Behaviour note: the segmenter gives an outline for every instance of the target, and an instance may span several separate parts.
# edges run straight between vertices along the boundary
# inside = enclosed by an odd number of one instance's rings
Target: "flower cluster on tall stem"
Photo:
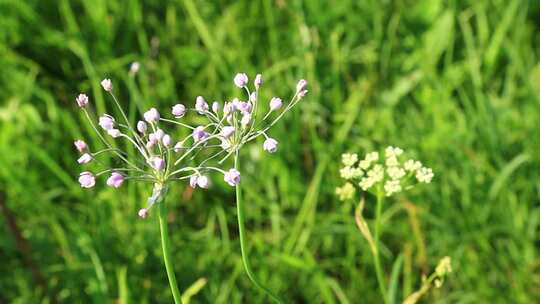
[[[83,166],[95,165],[102,168],[96,173],[86,169],[79,175],[78,180],[82,188],[93,188],[96,184],[96,178],[107,174],[106,185],[117,189],[129,180],[147,182],[153,184],[153,188],[145,206],[139,210],[138,215],[143,219],[149,217],[151,208],[156,204],[161,203],[159,214],[164,258],[175,302],[179,303],[179,296],[168,250],[168,237],[162,217],[166,211],[163,200],[171,183],[185,180],[191,187],[205,189],[211,186],[211,172],[217,172],[221,174],[225,183],[237,188],[241,180],[241,174],[237,164],[239,151],[246,144],[260,137],[264,137],[262,148],[271,154],[278,150],[278,141],[268,136],[268,131],[307,94],[307,81],[300,80],[291,99],[284,107],[281,98],[273,97],[268,103],[266,112],[259,98],[259,91],[263,84],[262,75],[256,74],[253,84],[253,91],[249,87],[249,77],[244,73],[238,73],[233,80],[234,84],[244,92],[244,98],[235,97],[222,103],[215,101],[210,106],[203,96],[196,97],[193,108],[181,103],[172,105],[169,114],[162,115],[158,109],[151,108],[144,112],[141,119],[134,125],[130,122],[116,97],[112,81],[105,78],[101,83],[102,88],[109,94],[120,115],[120,119],[105,113],[96,118],[90,110],[91,101],[83,92],[76,97],[76,104],[84,113],[103,145],[102,149],[94,151],[80,138],[73,143],[80,155],[77,161]],[[182,120],[189,112],[206,118],[206,124],[193,126]],[[249,276],[257,286],[262,286],[253,277],[245,256],[245,238],[240,238],[244,263]],[[121,139],[133,147],[137,153],[134,158],[118,147]],[[188,134],[177,138],[175,134],[167,131],[167,125],[186,130]],[[114,158],[120,166],[106,167],[101,158],[107,155]],[[235,166],[223,169],[223,163],[233,155]],[[134,76],[141,66],[137,64],[131,66],[130,75]]]

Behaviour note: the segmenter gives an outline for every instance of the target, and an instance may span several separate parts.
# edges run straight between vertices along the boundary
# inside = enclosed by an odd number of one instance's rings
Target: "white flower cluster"
[[[384,158],[380,157],[378,152],[373,152],[367,153],[364,159],[360,160],[357,154],[346,153],[342,155],[342,162],[343,166],[340,170],[340,176],[348,182],[345,185],[336,189],[336,193],[342,201],[351,198],[354,193],[353,181],[357,180],[356,183],[363,191],[368,191],[371,189],[377,189],[374,191],[384,191],[386,196],[390,196],[403,190],[413,185],[416,178],[416,183],[430,183],[434,176],[432,169],[423,166],[421,162],[416,160],[410,159],[404,162],[400,161],[400,157],[404,152],[401,148],[390,146],[384,150]]]

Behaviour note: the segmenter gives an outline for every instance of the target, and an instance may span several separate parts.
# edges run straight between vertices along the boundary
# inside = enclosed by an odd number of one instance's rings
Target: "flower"
[[[234,83],[237,87],[241,88],[245,87],[248,82],[248,78],[246,74],[244,73],[239,73],[235,75],[234,79]]]
[[[430,183],[432,179],[434,176],[434,174],[431,168],[423,167],[422,168],[417,170],[415,175],[417,180],[422,183]]]
[[[251,103],[247,102],[239,102],[237,107],[244,115],[247,114],[251,113],[252,107]]]
[[[123,184],[124,180],[124,176],[116,172],[113,172],[106,182],[108,186],[115,187],[113,188],[118,188]]]
[[[402,189],[401,185],[399,180],[388,180],[390,181],[386,181],[384,185],[384,190],[386,194],[386,196],[390,196],[395,193],[400,192]]]
[[[162,139],[165,135],[164,131],[162,129],[158,129],[153,133],[155,140],[159,141],[162,140]]]
[[[203,126],[199,126],[195,128],[192,133],[192,136],[195,142],[206,139],[208,137],[208,133],[204,131],[204,127]]]
[[[232,168],[224,174],[224,181],[228,183],[231,186],[235,186],[239,184],[240,182],[240,173],[237,169],[233,168]]]
[[[232,145],[229,140],[228,140],[224,138],[222,138],[221,141],[220,147],[224,150],[228,150]]]
[[[177,142],[173,148],[174,152],[179,152],[183,147],[183,143],[181,142]]]
[[[335,192],[337,196],[338,194],[339,200],[344,201],[350,199],[352,199],[355,193],[355,189],[353,185],[350,183],[345,183],[343,186],[339,187],[337,187]]]
[[[422,163],[419,161],[417,161],[410,159],[404,163],[404,168],[406,171],[413,172],[418,170],[422,167]]]
[[[186,107],[182,104],[177,104],[172,107],[172,113],[175,117],[176,118],[180,118],[184,116],[186,111]]]
[[[358,155],[356,153],[350,154],[352,153],[346,153],[342,154],[342,161],[343,165],[348,166],[352,166],[356,163],[358,159]]]
[[[87,95],[82,93],[77,96],[76,101],[79,107],[82,108],[87,106],[89,100]]]
[[[93,159],[91,155],[89,153],[85,153],[76,161],[80,164],[85,164],[89,163]]]
[[[140,68],[140,63],[136,61],[134,62],[132,62],[130,66],[129,73],[130,76],[133,76],[138,73],[138,72]]]
[[[162,139],[162,142],[165,147],[169,147],[171,144],[171,137],[167,134],[165,134]]]
[[[98,123],[103,129],[107,131],[113,129],[114,129],[115,120],[114,119],[112,116],[105,114],[99,118],[99,123]]]
[[[144,208],[143,208],[138,211],[138,216],[142,218],[142,219],[146,219],[147,218],[149,214],[148,209]]]
[[[271,153],[273,153],[277,151],[277,147],[278,143],[275,139],[271,138],[267,138],[264,142],[263,145],[263,149],[268,152]]]
[[[242,117],[241,122],[242,127],[246,127],[251,121],[251,117],[252,118],[251,114],[246,112],[247,113],[244,113]]]
[[[107,130],[107,132],[111,137],[116,138],[120,136],[121,134],[121,132],[117,129],[109,129],[111,130]]]
[[[160,119],[160,115],[156,108],[152,108],[143,114],[145,120],[149,123],[155,122],[159,120]]]
[[[164,169],[165,167],[165,161],[161,158],[157,156],[153,156],[149,158],[149,165],[156,170],[160,171]]]
[[[256,89],[259,89],[263,82],[262,77],[262,75],[261,74],[257,74],[255,77],[254,81],[254,85]]]
[[[101,85],[105,91],[110,92],[112,91],[113,87],[111,80],[106,78],[101,81]]]
[[[78,152],[82,153],[86,151],[88,148],[87,144],[82,140],[77,140],[73,142]]]
[[[208,188],[210,184],[209,179],[207,176],[199,176],[197,179],[197,186],[199,186],[201,188],[206,189]]]
[[[95,177],[92,173],[88,171],[83,171],[85,172],[80,173],[79,178],[78,180],[82,188],[90,188],[94,186],[95,184]]]
[[[340,176],[343,178],[349,180],[347,179],[357,178],[363,176],[364,172],[359,168],[356,168],[348,166],[341,169],[340,170]]]
[[[280,109],[282,106],[282,102],[281,98],[277,97],[273,97],[270,102],[270,110],[273,111]]]
[[[209,107],[207,103],[203,97],[202,96],[198,96],[196,99],[195,109],[197,110],[199,114],[203,114],[204,112],[208,111]]]
[[[143,121],[138,121],[137,124],[137,129],[139,132],[144,134],[146,132],[147,128],[147,124]]]
[[[219,102],[215,101],[214,101],[212,105],[212,111],[217,114],[218,113],[220,109],[220,105]]]
[[[198,176],[196,175],[192,175],[190,178],[189,182],[190,186],[190,187],[195,188],[197,187],[197,182]]]
[[[304,97],[307,92],[306,87],[307,89],[307,84],[308,84],[306,80],[302,79],[297,83],[296,90],[297,94],[301,97]]]
[[[406,175],[406,173],[404,169],[396,165],[397,166],[393,166],[387,167],[387,173],[389,177],[393,180],[397,180],[400,179]]]
[[[447,274],[452,272],[451,262],[451,258],[447,256],[444,256],[439,262],[437,266],[435,271],[436,273],[439,277],[443,277]]]
[[[249,99],[249,101],[255,103],[257,100],[258,95],[256,91],[254,91],[250,94]]]
[[[400,156],[403,152],[404,151],[400,148],[398,147],[394,147],[390,146],[385,149],[385,154],[386,158],[390,158]]]
[[[225,138],[229,138],[235,132],[235,128],[232,126],[226,126],[222,128],[220,135]]]

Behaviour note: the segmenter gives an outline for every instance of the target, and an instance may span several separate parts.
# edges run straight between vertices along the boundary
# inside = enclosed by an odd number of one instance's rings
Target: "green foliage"
[[[421,275],[430,273],[442,256],[451,256],[454,270],[443,286],[427,295],[427,303],[531,303],[540,297],[538,248],[540,227],[540,138],[538,124],[540,117],[539,4],[535,1],[444,1],[440,0],[350,1],[200,1],[196,0],[160,1],[74,1],[0,0],[0,190],[31,250],[22,253],[4,212],[0,219],[0,303],[168,303],[172,300],[161,258],[157,213],[145,221],[136,217],[151,188],[131,183],[117,191],[102,186],[83,192],[75,180],[79,172],[72,140],[84,137],[93,147],[100,144],[73,102],[79,91],[87,92],[98,113],[118,114],[99,86],[100,79],[110,77],[133,120],[152,104],[165,112],[179,99],[190,103],[200,94],[211,101],[228,99],[239,92],[231,85],[235,72],[262,73],[265,79],[263,99],[288,94],[300,76],[310,81],[310,94],[270,134],[280,140],[280,151],[272,156],[262,153],[262,142],[243,151],[243,184],[251,262],[260,279],[292,303],[380,303],[369,246],[354,224],[354,204],[338,202],[333,190],[339,185],[339,154],[348,151],[362,153],[390,145],[401,146],[435,170],[435,178],[429,187],[387,201],[382,219],[393,223],[383,226],[381,256],[393,300],[399,302],[421,286]],[[178,284],[192,303],[268,303],[246,278],[241,262],[233,191],[218,181],[210,191],[191,191],[180,183],[171,189],[169,223]],[[30,256],[47,284],[45,291],[35,279],[23,256]],[[139,60],[143,66],[135,79],[128,77],[129,62]],[[367,198],[365,212],[368,222],[374,217],[374,199]]]

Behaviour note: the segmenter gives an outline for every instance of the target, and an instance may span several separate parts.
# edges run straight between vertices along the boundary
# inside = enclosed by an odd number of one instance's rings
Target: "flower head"
[[[77,96],[76,101],[79,107],[82,108],[87,106],[89,101],[88,96],[86,94],[82,94],[82,93]]]
[[[205,139],[208,137],[208,133],[206,132],[205,131],[203,126],[199,126],[195,128],[192,133],[192,136],[195,142],[197,142]]]
[[[106,78],[101,81],[101,85],[105,91],[110,92],[112,91],[113,87],[112,82],[111,80]]]
[[[230,137],[234,134],[235,130],[236,129],[232,126],[224,126],[221,131],[220,135],[225,138],[229,138]]]
[[[171,144],[171,137],[167,134],[165,134],[162,139],[162,142],[165,147],[169,147]]]
[[[148,209],[144,208],[143,208],[138,211],[138,216],[142,218],[142,219],[146,219],[148,217],[149,213]]]
[[[270,102],[270,110],[273,111],[280,109],[282,106],[282,102],[281,98],[277,97],[273,97]]]
[[[108,186],[116,188],[118,188],[123,184],[124,180],[124,176],[116,172],[113,172],[106,182]]]
[[[92,157],[89,153],[85,153],[76,161],[80,164],[86,164],[92,161],[93,158]]]
[[[92,173],[88,171],[83,171],[85,172],[80,173],[79,178],[78,180],[82,188],[90,188],[94,186],[95,184],[95,177]]]
[[[238,73],[234,78],[234,83],[237,87],[241,88],[245,87],[249,80],[248,81],[248,76],[244,73]]]
[[[303,97],[306,95],[307,91],[307,84],[308,84],[306,80],[302,79],[297,83],[296,90],[297,94],[301,97]]]
[[[345,183],[343,186],[339,187],[337,187],[335,192],[338,196],[339,200],[343,201],[347,200],[352,199],[355,193],[355,189],[353,185],[350,183]]]
[[[228,183],[231,186],[235,186],[239,184],[240,182],[240,173],[237,169],[233,168],[232,168],[224,174],[224,181]]]
[[[147,124],[143,121],[138,121],[137,124],[137,130],[141,133],[146,133],[147,129]]]
[[[256,89],[259,89],[260,87],[263,83],[262,76],[261,74],[257,74],[255,77],[254,81],[254,85]]]
[[[172,113],[175,117],[176,118],[180,118],[184,116],[186,111],[186,107],[182,104],[177,104],[172,107]]]
[[[272,138],[268,138],[264,141],[263,145],[263,149],[268,152],[271,153],[273,153],[277,151],[278,142],[274,139]]]
[[[130,76],[133,76],[137,74],[140,68],[140,63],[136,61],[134,62],[132,62],[130,66],[129,73]]]
[[[165,162],[162,158],[157,156],[152,156],[154,157],[149,158],[149,163],[152,168],[159,171],[163,170],[165,167]]]
[[[160,119],[160,115],[156,108],[152,108],[143,114],[145,121],[147,121],[149,123],[156,122]]]
[[[215,100],[212,104],[212,111],[217,114],[219,112],[220,108],[220,103],[216,101]]]
[[[86,151],[88,148],[87,144],[82,140],[77,140],[73,142],[78,152],[82,153]]]
[[[98,124],[106,131],[114,129],[115,123],[115,121],[113,117],[109,115],[105,114],[99,118],[99,122]]]
[[[199,188],[207,189],[210,185],[209,179],[208,177],[203,175],[198,177],[196,183],[197,181],[197,186],[201,187]]]
[[[202,96],[198,96],[196,99],[195,108],[198,112],[199,114],[203,114],[204,112],[208,111],[209,107],[208,103],[205,100]]]

